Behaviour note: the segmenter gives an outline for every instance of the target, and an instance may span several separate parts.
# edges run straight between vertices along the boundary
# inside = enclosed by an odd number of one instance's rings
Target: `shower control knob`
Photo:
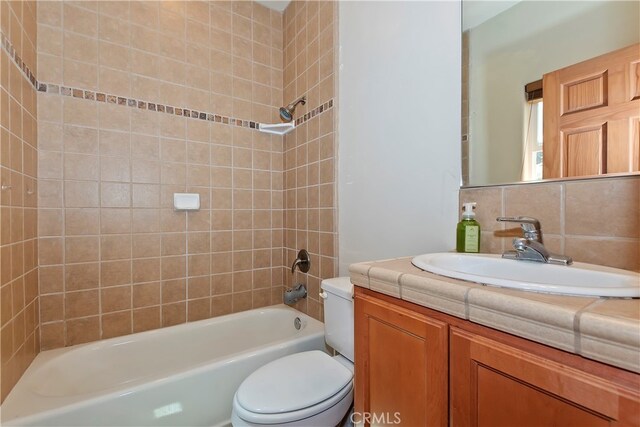
[[[294,274],[297,267],[301,272],[306,273],[310,270],[311,264],[309,253],[305,249],[301,249],[298,254],[296,259],[293,264],[291,268],[291,273]]]

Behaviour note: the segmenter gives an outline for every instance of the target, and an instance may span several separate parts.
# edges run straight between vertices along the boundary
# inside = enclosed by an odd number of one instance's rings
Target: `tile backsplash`
[[[477,201],[477,218],[482,227],[481,252],[500,253],[510,248],[513,237],[520,235],[519,227],[509,224],[496,222],[497,216],[531,216],[540,220],[543,232],[544,244],[553,252],[570,256],[576,261],[592,263],[636,271],[640,271],[640,175],[631,176],[577,180],[471,188],[465,188],[460,191],[460,203]]]

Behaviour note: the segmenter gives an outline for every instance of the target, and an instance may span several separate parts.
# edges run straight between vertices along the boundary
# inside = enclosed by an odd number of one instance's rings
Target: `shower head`
[[[292,121],[294,112],[296,107],[299,103],[306,104],[306,96],[299,97],[300,98],[284,107],[280,107],[279,112],[280,116],[283,121],[288,122]]]

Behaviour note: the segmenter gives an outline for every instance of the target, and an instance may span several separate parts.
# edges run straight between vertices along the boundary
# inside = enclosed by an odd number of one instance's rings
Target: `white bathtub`
[[[49,426],[91,425],[166,426],[212,426],[229,424],[233,395],[242,381],[257,368],[284,355],[315,349],[325,350],[323,324],[283,304],[191,323],[40,353],[14,388],[0,408],[2,425]],[[303,321],[299,331],[294,326],[296,316]]]

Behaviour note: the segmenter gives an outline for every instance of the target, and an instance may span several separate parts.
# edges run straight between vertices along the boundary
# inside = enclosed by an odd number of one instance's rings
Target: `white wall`
[[[640,40],[640,4],[636,1],[605,1],[524,1],[478,26],[470,30],[470,73],[470,185],[480,185],[520,181],[523,134],[525,127],[525,116],[524,85],[542,78],[543,74],[636,43]]]
[[[458,220],[458,192],[460,181],[460,80],[461,57],[460,3],[456,1],[432,2],[366,2],[344,1],[339,3],[339,20],[338,185],[339,255],[341,276],[348,272],[348,265],[354,262],[449,250],[455,247],[455,226]]]

